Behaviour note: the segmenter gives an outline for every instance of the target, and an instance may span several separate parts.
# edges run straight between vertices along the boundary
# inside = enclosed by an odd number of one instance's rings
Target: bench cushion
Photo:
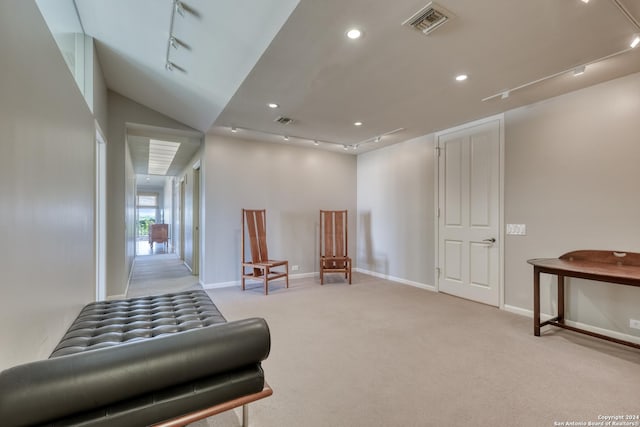
[[[101,301],[89,304],[85,306],[49,357],[55,357],[122,344],[173,333],[186,331],[225,322],[225,319],[203,289],[176,293],[127,299],[123,300]]]

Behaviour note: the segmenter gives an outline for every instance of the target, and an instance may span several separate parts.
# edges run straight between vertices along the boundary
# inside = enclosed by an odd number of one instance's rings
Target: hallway
[[[127,298],[176,292],[193,289],[202,289],[197,276],[193,275],[176,254],[160,254],[149,256],[140,256],[136,257],[129,286],[127,293]]]

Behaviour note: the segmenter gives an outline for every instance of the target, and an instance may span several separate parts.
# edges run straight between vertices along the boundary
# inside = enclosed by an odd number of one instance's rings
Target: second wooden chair
[[[350,284],[352,283],[352,264],[351,259],[347,254],[348,243],[347,222],[347,210],[330,211],[324,210],[320,210],[320,236],[319,240],[320,244],[320,276],[321,286],[324,282],[324,273],[343,273]]]

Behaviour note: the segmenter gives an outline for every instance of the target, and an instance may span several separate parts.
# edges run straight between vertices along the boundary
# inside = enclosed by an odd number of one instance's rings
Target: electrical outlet
[[[526,225],[524,224],[507,224],[506,227],[506,234],[509,235],[526,235]]]
[[[291,267],[291,271],[297,271],[299,270],[299,266],[297,265],[292,265]]]
[[[633,319],[629,319],[629,324],[630,328],[639,329],[640,329],[640,320]]]

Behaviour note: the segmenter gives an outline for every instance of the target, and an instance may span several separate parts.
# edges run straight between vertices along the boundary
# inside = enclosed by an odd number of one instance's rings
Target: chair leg
[[[268,281],[269,271],[269,267],[266,267],[264,271],[264,275],[263,279],[264,285],[264,291],[265,295],[268,295]]]
[[[289,288],[289,269],[288,260],[286,264],[285,263],[286,273],[286,277],[285,275],[286,283],[286,288]]]

